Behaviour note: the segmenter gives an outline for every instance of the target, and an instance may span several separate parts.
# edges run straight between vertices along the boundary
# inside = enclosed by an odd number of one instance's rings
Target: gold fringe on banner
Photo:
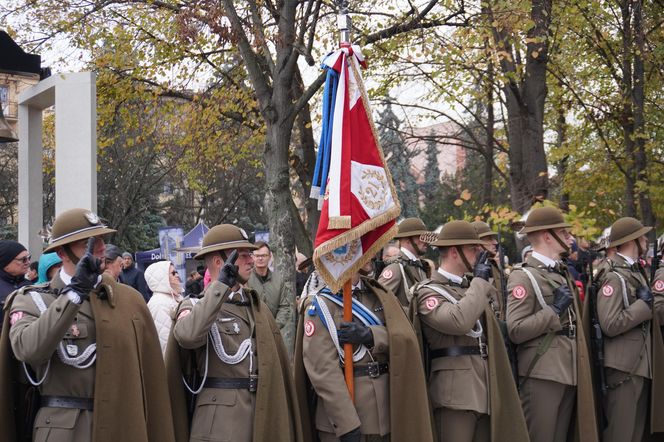
[[[337,217],[330,217],[328,221],[328,229],[351,229],[351,216],[339,216]]]

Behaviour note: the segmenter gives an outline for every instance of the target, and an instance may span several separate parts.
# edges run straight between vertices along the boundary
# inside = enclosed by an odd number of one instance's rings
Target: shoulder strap
[[[616,270],[612,268],[610,272],[616,275],[620,281],[621,285],[622,292],[623,304],[625,309],[629,308],[630,304],[627,295],[627,290],[625,278],[621,275]]]
[[[519,383],[518,388],[521,389],[524,384],[529,378],[536,364],[539,360],[549,349],[555,335],[555,332],[548,332],[538,346],[536,352],[535,357],[531,361],[529,365],[525,375]]]
[[[547,305],[543,298],[542,292],[532,272],[524,267],[519,268],[526,274],[530,281],[539,303],[543,310]]]

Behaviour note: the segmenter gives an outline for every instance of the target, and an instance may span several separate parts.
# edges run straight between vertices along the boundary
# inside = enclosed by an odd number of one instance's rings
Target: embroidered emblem
[[[610,285],[605,285],[602,289],[602,294],[607,297],[609,297],[613,294],[614,290],[612,286]]]
[[[191,310],[189,309],[185,309],[180,312],[177,318],[177,320],[179,320],[185,317],[191,313]]]
[[[378,210],[384,207],[386,202],[386,195],[389,195],[388,183],[384,174],[376,170],[369,169],[362,171],[359,197],[366,206],[374,210]]]
[[[305,334],[307,337],[311,337],[314,333],[315,331],[315,324],[310,320],[309,320],[305,322],[304,328]]]
[[[73,324],[70,329],[71,330],[71,334],[73,337],[77,337],[80,336],[80,331],[76,324]]]
[[[430,297],[426,299],[425,304],[428,309],[431,310],[435,309],[438,306],[439,302],[438,298],[434,297]]]
[[[20,311],[19,311],[12,313],[10,317],[10,325],[12,326],[17,322],[24,317],[24,312]]]
[[[350,243],[343,245],[336,249],[325,254],[322,258],[325,261],[330,265],[346,265],[354,260],[359,251],[361,254],[361,240],[357,239],[350,242]]]
[[[527,292],[524,286],[520,285],[513,288],[512,295],[515,299],[522,299],[526,296]]]
[[[383,271],[382,276],[384,279],[388,279],[388,280],[392,278],[393,277],[393,273],[391,269],[387,269]]]
[[[657,291],[664,291],[664,280],[657,280],[654,285],[654,289]]]
[[[240,330],[239,324],[237,323],[233,323],[233,329],[234,333],[239,334]]]

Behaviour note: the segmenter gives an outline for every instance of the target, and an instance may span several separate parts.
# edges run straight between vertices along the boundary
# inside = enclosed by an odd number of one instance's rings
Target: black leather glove
[[[82,301],[89,299],[90,292],[94,289],[97,284],[99,275],[103,272],[101,260],[93,255],[95,240],[94,236],[88,240],[86,252],[76,265],[75,273],[71,280],[70,284],[65,288],[64,292],[72,290],[78,294]]]
[[[347,343],[356,344],[363,344],[369,347],[373,346],[374,339],[370,328],[362,324],[354,322],[347,322],[341,321],[337,334],[340,346]]]
[[[361,438],[361,434],[360,429],[359,427],[345,434],[340,436],[340,442],[360,442]]]
[[[569,306],[572,303],[573,299],[572,291],[570,289],[567,285],[562,285],[557,288],[553,291],[554,297],[551,307],[557,315],[561,315]]]
[[[492,274],[491,266],[489,263],[489,251],[482,251],[479,255],[474,265],[473,276],[483,279],[488,282]]]
[[[637,287],[636,293],[635,295],[637,299],[639,299],[643,301],[650,306],[652,305],[653,299],[653,295],[650,289],[646,286],[642,286],[638,288]]]
[[[235,264],[238,254],[237,250],[236,248],[227,259],[224,265],[220,270],[218,277],[218,281],[224,284],[230,288],[232,288],[236,285],[238,278],[239,273],[238,268]]]

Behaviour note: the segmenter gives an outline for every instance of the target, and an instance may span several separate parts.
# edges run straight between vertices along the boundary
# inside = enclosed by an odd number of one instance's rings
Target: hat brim
[[[529,226],[531,227],[525,226],[517,233],[521,234],[525,234],[540,231],[559,228],[569,228],[573,226],[568,223],[564,222],[562,223],[552,224],[540,226]]]
[[[415,230],[417,231],[399,233],[392,238],[396,239],[405,238],[416,236],[418,237],[423,234],[429,233],[429,231],[425,230]]]
[[[214,244],[201,248],[198,252],[194,257],[194,259],[202,259],[206,255],[210,253],[220,251],[232,249],[239,249],[244,248],[252,250],[258,249],[258,247],[251,243],[247,241],[235,241],[218,244]]]
[[[490,231],[478,235],[480,239],[484,238],[493,237],[498,237],[498,233],[496,232]]]
[[[631,234],[624,237],[611,242],[609,244],[607,247],[608,248],[616,247],[623,244],[636,239],[644,235],[653,229],[651,226],[645,226]]]
[[[430,244],[431,246],[446,247],[462,245],[490,245],[489,241],[483,241],[479,239],[447,239],[445,240],[437,240]]]
[[[80,240],[87,239],[93,237],[101,236],[117,232],[115,230],[107,227],[101,226],[99,228],[86,230],[81,232],[70,235],[56,241],[49,245],[44,249],[42,253],[47,253],[56,251],[59,247],[76,242]]]

